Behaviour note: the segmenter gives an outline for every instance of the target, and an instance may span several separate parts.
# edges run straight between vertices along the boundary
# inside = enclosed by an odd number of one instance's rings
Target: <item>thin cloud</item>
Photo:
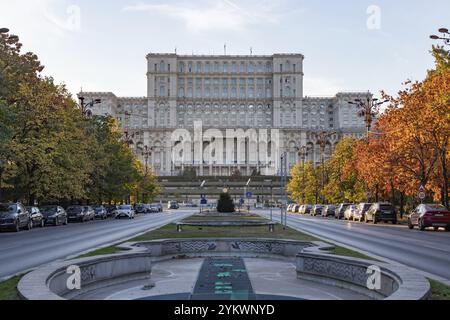
[[[217,2],[203,1],[194,5],[192,3],[180,2],[169,4],[151,4],[141,3],[124,7],[122,11],[131,12],[147,12],[153,15],[163,15],[173,19],[178,20],[185,24],[189,30],[196,32],[211,30],[223,30],[240,31],[252,25],[263,24],[277,24],[280,20],[280,14],[275,12],[275,6],[269,3],[265,5],[253,6],[254,10],[249,10],[236,4],[236,3],[230,0],[224,0]]]

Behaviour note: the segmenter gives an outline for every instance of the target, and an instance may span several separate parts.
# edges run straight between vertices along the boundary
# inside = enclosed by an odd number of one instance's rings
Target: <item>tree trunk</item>
[[[400,217],[403,218],[404,212],[404,193],[402,192],[400,192]]]
[[[442,173],[443,177],[443,195],[442,199],[443,205],[450,209],[449,203],[449,199],[448,195],[449,191],[449,178],[446,165],[447,162],[446,157],[446,152],[444,152],[441,156]]]

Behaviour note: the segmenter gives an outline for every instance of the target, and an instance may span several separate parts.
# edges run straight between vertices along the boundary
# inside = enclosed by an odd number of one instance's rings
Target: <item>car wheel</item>
[[[418,224],[419,228],[420,231],[424,231],[425,229],[425,225],[424,225],[422,220],[419,220]]]
[[[16,221],[16,223],[13,230],[15,231],[13,232],[19,232],[20,230],[20,225],[19,221]]]
[[[45,221],[42,219],[41,221],[40,228],[44,228],[45,226]]]
[[[439,227],[434,227],[434,231],[439,231]]]
[[[391,222],[393,223],[391,224],[396,225],[397,223],[397,221],[395,220]]]
[[[448,226],[444,229],[448,232],[450,232],[450,226]]]
[[[68,225],[68,218],[66,217],[64,221],[64,225]]]
[[[377,224],[378,222],[375,216],[373,218],[373,224]]]
[[[414,229],[414,225],[412,223],[410,219],[408,219],[408,227],[410,230]]]

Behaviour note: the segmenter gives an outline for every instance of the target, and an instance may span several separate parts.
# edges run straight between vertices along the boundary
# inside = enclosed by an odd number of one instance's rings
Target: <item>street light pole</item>
[[[305,184],[305,166],[306,158],[308,154],[308,150],[306,146],[302,146],[299,150],[299,152],[298,154],[302,161],[302,200],[302,204],[305,204],[305,190],[304,192]]]
[[[372,96],[368,91],[366,100],[358,99],[347,102],[351,105],[356,105],[359,110],[358,116],[363,117],[366,127],[366,133],[367,141],[369,141],[369,137],[373,122],[379,112],[380,107],[385,103],[389,102],[389,100],[384,100],[382,101],[377,98],[372,98]]]
[[[91,117],[92,115],[92,111],[89,109],[91,109],[97,104],[101,104],[101,99],[91,99],[91,101],[87,103],[85,103],[86,98],[81,95],[78,95],[79,103],[80,101],[79,105],[82,115],[86,117]]]
[[[450,33],[448,29],[446,28],[441,28],[437,31],[442,34],[442,36],[432,35],[430,37],[431,39],[436,40],[441,40],[445,43],[443,44],[450,46]]]
[[[338,132],[333,132],[323,131],[318,134],[317,138],[317,142],[318,142],[320,146],[321,156],[322,176],[321,183],[322,190],[322,194],[321,197],[323,202],[325,202],[325,198],[323,194],[323,190],[325,185],[325,165],[324,167],[325,159],[325,152],[326,146],[329,141],[330,140],[328,139]]]
[[[283,193],[283,202],[281,208],[281,223],[283,227],[283,229],[286,229],[287,225],[287,189],[286,191],[287,185],[287,152],[283,152],[282,156],[281,157],[281,174]]]

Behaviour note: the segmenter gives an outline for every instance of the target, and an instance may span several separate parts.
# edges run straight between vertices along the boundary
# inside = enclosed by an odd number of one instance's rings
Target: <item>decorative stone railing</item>
[[[205,227],[258,227],[267,226],[269,232],[274,233],[275,229],[276,222],[257,221],[253,221],[206,221],[184,222],[180,222],[176,223],[177,229],[178,232],[182,232],[184,226]]]
[[[374,299],[399,300],[420,300],[427,299],[430,293],[430,285],[428,280],[422,276],[402,266],[388,264],[353,258],[349,257],[337,256],[328,254],[308,253],[304,253],[297,254],[297,272],[298,278],[352,290],[360,293]]]

